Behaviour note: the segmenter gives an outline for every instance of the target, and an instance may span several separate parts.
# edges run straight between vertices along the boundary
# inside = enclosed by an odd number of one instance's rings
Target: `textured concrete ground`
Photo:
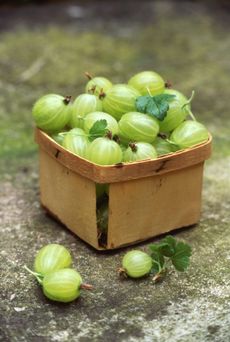
[[[0,256],[1,289],[0,294],[0,341],[46,342],[51,341],[97,341],[206,342],[225,342],[230,340],[230,311],[229,307],[230,263],[230,179],[229,174],[230,164],[229,75],[230,71],[229,54],[230,50],[229,25],[229,13],[218,8],[185,1],[177,3],[165,1],[145,2],[127,2],[124,6],[98,1],[91,6],[78,4],[18,9],[0,9],[1,22],[0,61],[0,218],[1,225]],[[37,148],[33,141],[33,124],[31,116],[31,106],[38,97],[49,92],[78,95],[82,91],[85,80],[82,74],[85,70],[111,78],[114,82],[127,80],[130,75],[143,69],[155,69],[166,79],[172,80],[176,88],[189,95],[194,88],[196,93],[192,109],[199,119],[205,123],[214,136],[213,156],[206,164],[204,177],[202,217],[200,223],[192,228],[176,232],[175,236],[191,244],[193,252],[190,267],[186,273],[181,274],[171,271],[163,282],[154,286],[148,278],[139,281],[119,280],[116,271],[122,257],[128,248],[110,253],[99,254],[77,238],[61,225],[49,218],[39,206],[39,194]],[[42,246],[52,242],[63,244],[72,252],[75,267],[80,271],[86,281],[94,285],[94,291],[82,293],[81,299],[67,305],[61,305],[46,300],[36,282],[23,268],[25,264],[31,267],[37,250]],[[142,243],[139,248],[146,251],[149,243]],[[39,24],[42,11],[47,15]]]

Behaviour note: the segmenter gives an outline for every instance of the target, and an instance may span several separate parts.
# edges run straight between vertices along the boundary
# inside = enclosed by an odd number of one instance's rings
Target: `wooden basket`
[[[155,160],[148,160],[127,164],[119,164],[111,166],[102,166],[94,164],[69,152],[58,144],[43,131],[35,129],[35,140],[39,144],[40,164],[40,184],[41,204],[48,212],[65,225],[79,237],[98,250],[105,249],[112,249],[142,241],[177,228],[188,226],[197,223],[200,217],[203,170],[204,161],[210,157],[211,151],[211,135],[207,142],[188,149],[163,156]],[[96,210],[96,188],[95,183],[104,183],[109,184],[109,213],[107,242],[105,247],[99,246]]]

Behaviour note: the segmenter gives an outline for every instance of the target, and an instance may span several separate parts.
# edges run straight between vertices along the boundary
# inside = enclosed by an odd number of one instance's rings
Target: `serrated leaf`
[[[175,253],[176,243],[177,243],[175,238],[173,236],[169,235],[162,239],[161,244],[162,244],[161,251],[162,254],[167,257],[172,257]]]
[[[139,112],[152,115],[161,121],[163,121],[163,120],[167,114],[167,112],[169,108],[169,102],[175,98],[175,95],[165,94],[159,94],[161,95],[151,96],[150,95],[142,96],[138,97],[136,101],[136,108]]]
[[[103,137],[108,132],[107,125],[107,121],[104,119],[100,119],[102,120],[97,120],[90,129],[89,132],[89,140],[92,141],[97,138],[99,137]]]
[[[151,255],[150,255],[153,261],[153,265],[151,271],[151,273],[155,273],[154,274],[159,272],[164,266],[165,262],[164,257],[159,251],[152,251]]]
[[[139,112],[144,113],[145,113],[147,104],[148,104],[149,99],[151,99],[151,96],[139,96],[136,100],[136,107]]]
[[[162,242],[164,243],[159,242],[161,243],[157,243],[149,245],[149,249],[154,252],[157,251],[155,252],[159,252],[161,248],[162,248],[168,245],[169,244]]]
[[[174,254],[171,258],[172,263],[176,269],[177,270],[181,272],[185,271],[189,265],[189,259],[191,255],[191,249],[190,245],[187,244],[182,242],[178,242],[176,245]]]

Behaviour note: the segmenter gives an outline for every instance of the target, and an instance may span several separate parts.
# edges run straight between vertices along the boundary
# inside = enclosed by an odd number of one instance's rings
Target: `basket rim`
[[[123,181],[158,175],[184,168],[203,162],[211,156],[212,135],[209,132],[209,137],[207,141],[198,144],[190,148],[188,148],[160,156],[156,159],[149,159],[128,163],[120,163],[113,165],[99,165],[78,156],[61,146],[46,133],[37,127],[35,129],[35,141],[43,151],[47,152],[50,156],[72,171],[92,180],[97,183],[110,183]]]

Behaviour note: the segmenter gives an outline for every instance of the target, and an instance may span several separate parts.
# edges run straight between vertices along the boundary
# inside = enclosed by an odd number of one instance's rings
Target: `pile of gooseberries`
[[[65,148],[80,157],[100,165],[111,165],[122,162],[127,163],[150,159],[155,159],[160,156],[193,146],[208,140],[208,131],[202,124],[196,121],[191,111],[191,101],[179,91],[169,88],[169,83],[164,81],[160,75],[153,71],[143,71],[130,78],[127,83],[114,84],[104,77],[91,77],[87,72],[86,75],[89,79],[84,92],[71,101],[71,96],[64,97],[56,94],[49,94],[41,97],[33,106],[33,116],[38,127],[50,135],[57,142]],[[106,123],[104,127],[95,126],[96,122]],[[142,107],[144,102],[146,106]]]
[[[43,292],[45,296],[51,300],[65,303],[70,302],[76,299],[80,296],[81,289],[90,289],[93,287],[91,285],[83,283],[80,273],[75,270],[71,268],[72,260],[70,253],[64,246],[57,244],[48,244],[40,249],[37,254],[35,258],[33,271],[26,266],[24,268],[34,276],[42,287]]]
[[[49,300],[66,303],[71,302],[80,296],[81,289],[92,290],[92,285],[83,283],[80,273],[71,268],[72,258],[69,251],[63,245],[53,243],[43,246],[38,252],[35,258],[33,270],[31,270],[26,266],[23,267],[35,277],[42,288],[44,294]],[[170,265],[174,267],[177,271],[182,272],[186,271],[190,263],[191,249],[190,245],[181,241],[177,241],[173,236],[168,235],[159,242],[149,245],[150,254],[140,250],[130,250],[124,255],[121,262],[121,266],[118,270],[119,276],[134,278],[139,278],[146,277],[151,274],[153,275],[152,281],[157,282],[164,278]]]
[[[103,166],[125,163],[133,163],[144,160],[152,160],[164,155],[171,154],[204,142],[208,140],[209,134],[205,126],[196,120],[191,110],[191,103],[194,93],[189,99],[179,91],[171,88],[171,84],[164,81],[160,75],[153,71],[143,71],[130,78],[127,83],[114,84],[105,77],[92,77],[89,73],[85,73],[89,79],[84,92],[78,96],[72,101],[71,96],[62,96],[54,94],[50,94],[43,96],[34,104],[32,113],[37,127],[47,133],[59,144],[72,153],[93,163]],[[98,225],[103,228],[100,233],[104,234],[106,230],[106,219],[108,215],[108,198],[105,198],[106,203],[98,202],[97,209]],[[105,186],[97,185],[97,199],[108,192]]]

